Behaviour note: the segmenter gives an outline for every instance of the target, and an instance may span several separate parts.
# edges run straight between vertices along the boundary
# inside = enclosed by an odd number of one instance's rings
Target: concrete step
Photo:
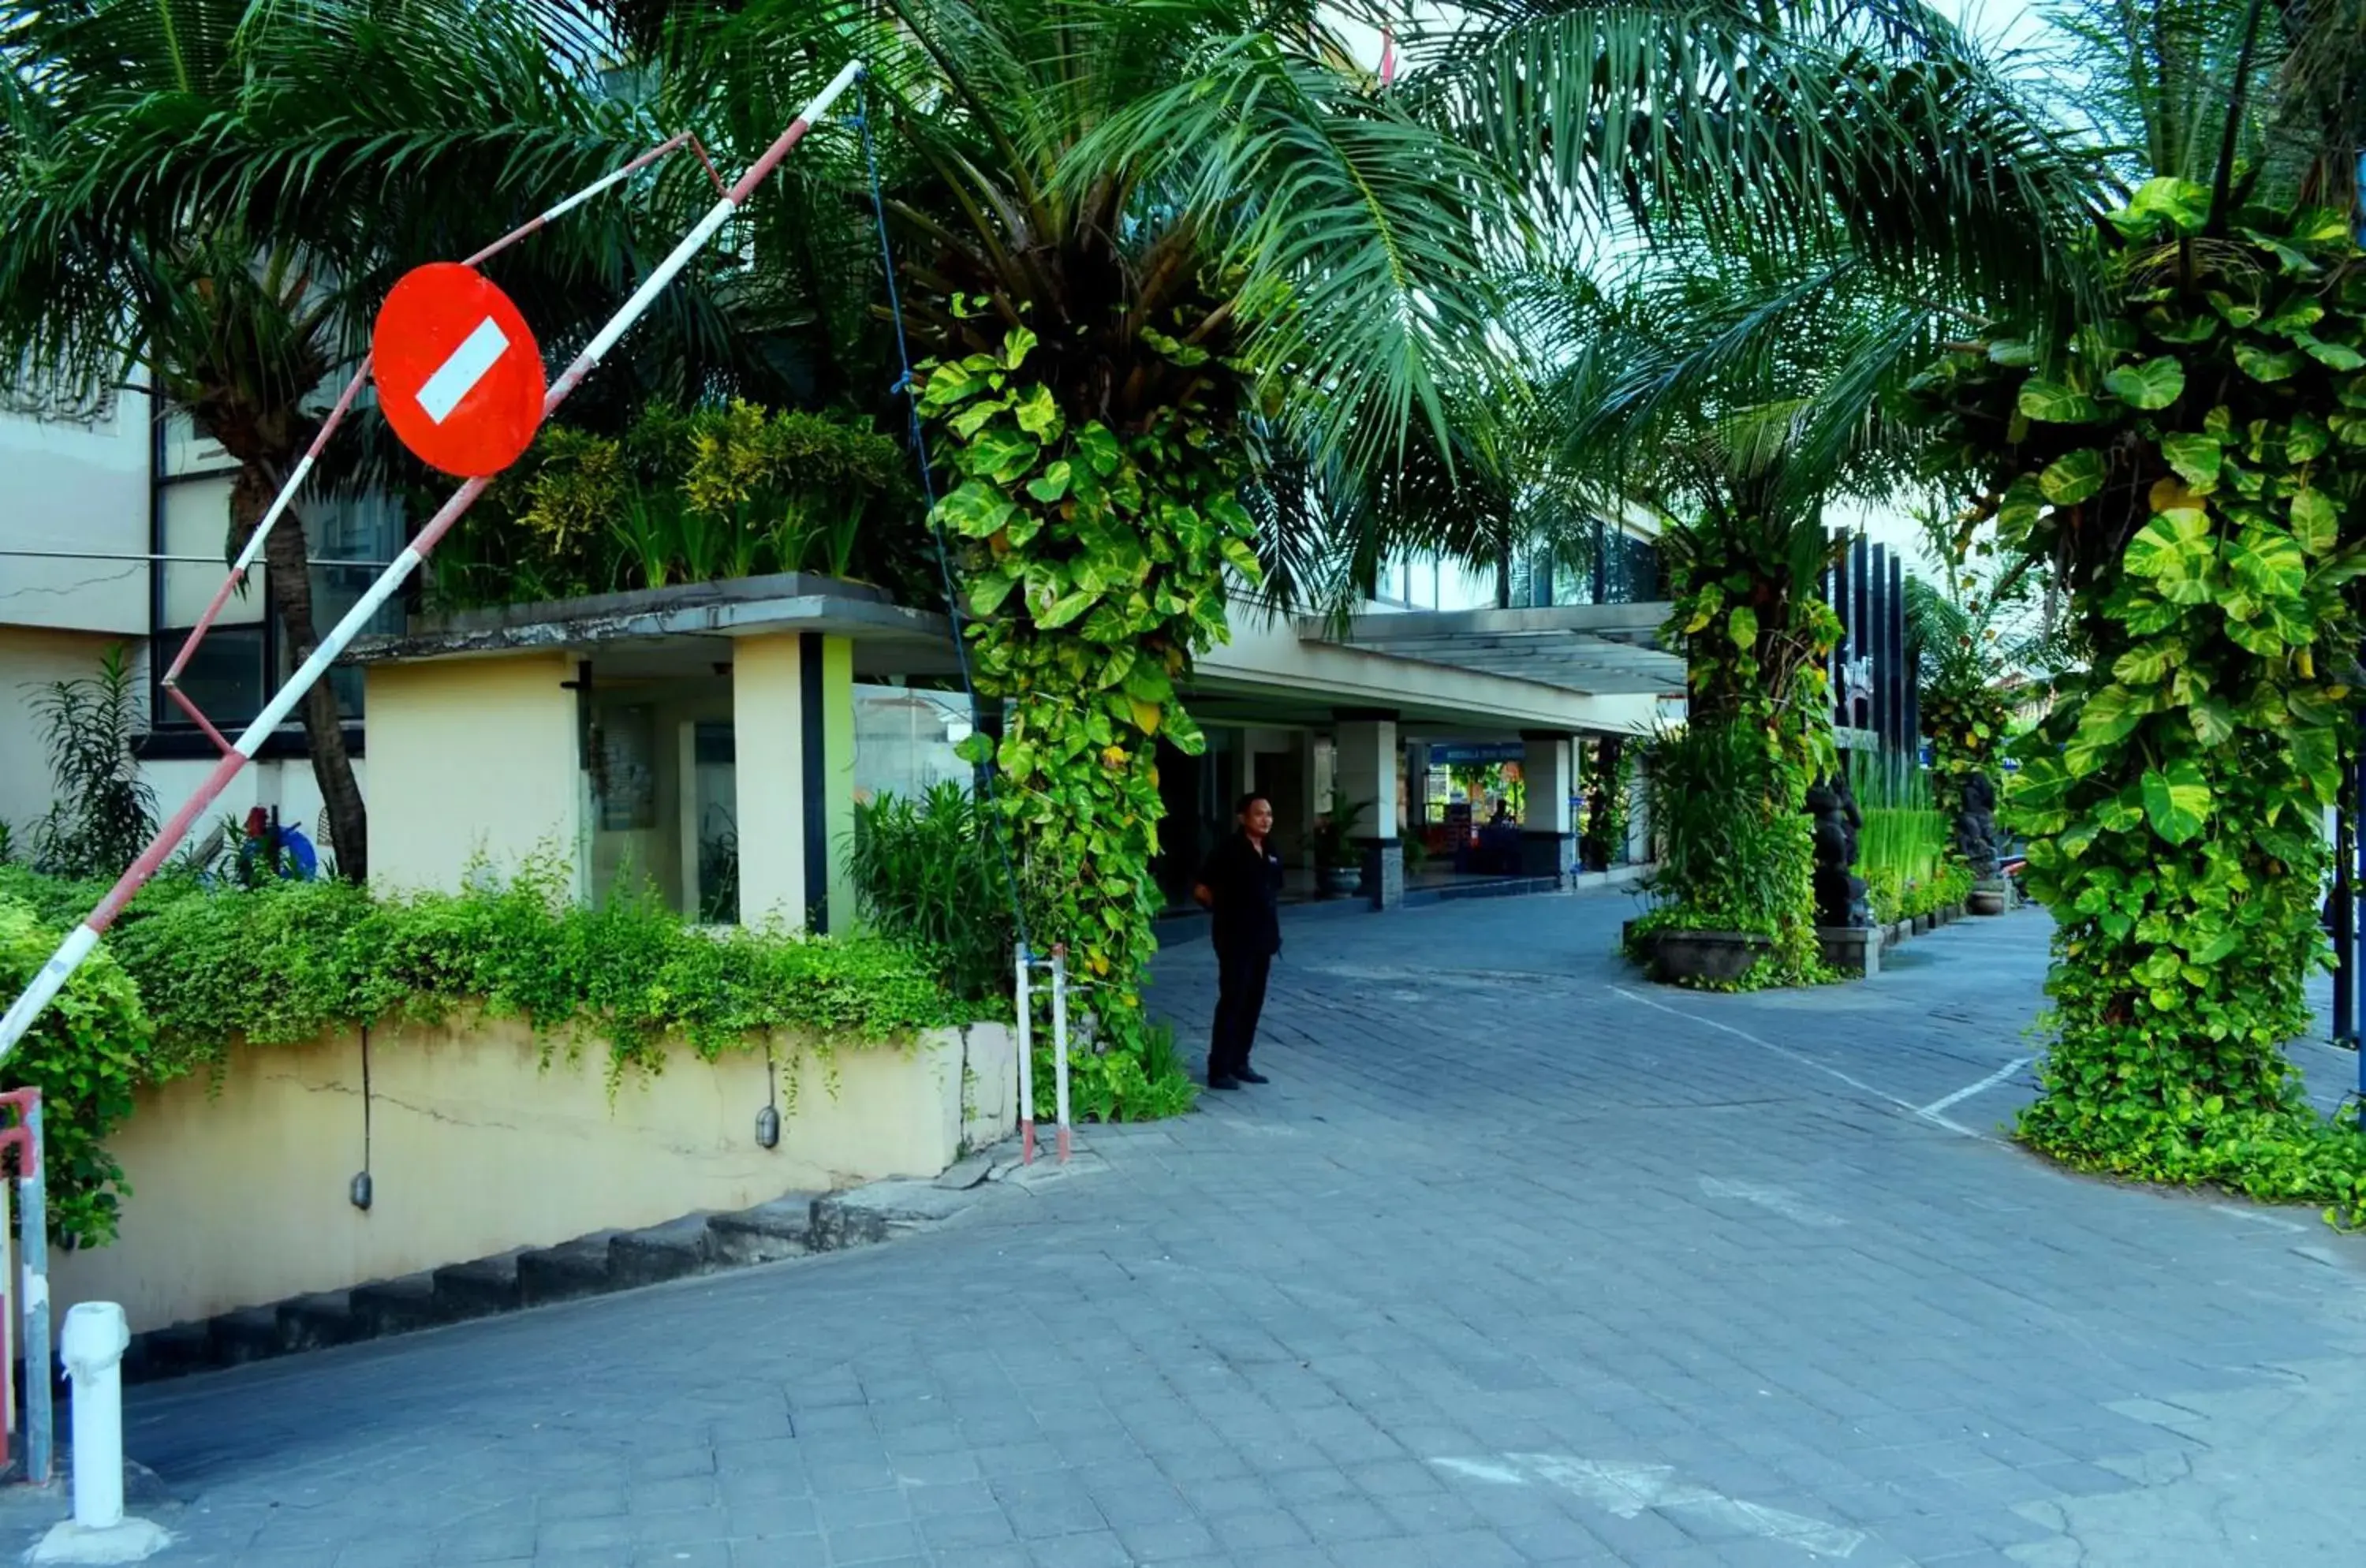
[[[629,1289],[710,1272],[718,1265],[718,1250],[706,1216],[693,1215],[660,1225],[616,1235],[609,1242],[609,1268],[612,1289]]]
[[[799,1257],[818,1249],[814,1240],[814,1205],[820,1194],[794,1193],[744,1211],[710,1216],[706,1223],[720,1261],[727,1266],[754,1265]]]
[[[300,1296],[279,1303],[276,1310],[284,1350],[293,1353],[346,1344],[365,1337],[363,1325],[351,1309],[350,1292],[338,1291]]]
[[[441,1325],[460,1319],[448,1302],[439,1297],[433,1274],[425,1272],[358,1286],[350,1292],[352,1313],[361,1328],[358,1337],[378,1337]]]
[[[528,1307],[580,1299],[603,1293],[614,1288],[610,1243],[616,1233],[609,1232],[580,1238],[551,1247],[524,1251],[516,1258],[521,1304]]]
[[[149,1382],[737,1268],[883,1241],[897,1233],[941,1221],[972,1202],[983,1182],[967,1169],[959,1182],[897,1180],[835,1193],[795,1192],[738,1213],[690,1216],[637,1231],[598,1233],[548,1247],[524,1249],[391,1280],[225,1313],[205,1323],[185,1324],[136,1335],[124,1364],[126,1382]]]
[[[215,1366],[210,1324],[205,1323],[174,1325],[136,1337],[124,1362],[126,1381],[148,1381],[179,1376]]]
[[[242,1309],[217,1316],[209,1322],[209,1348],[214,1365],[233,1366],[270,1359],[285,1353],[278,1310],[270,1306]]]
[[[447,1302],[458,1319],[490,1315],[518,1310],[523,1304],[518,1261],[523,1253],[516,1251],[435,1269],[433,1274],[436,1294]]]

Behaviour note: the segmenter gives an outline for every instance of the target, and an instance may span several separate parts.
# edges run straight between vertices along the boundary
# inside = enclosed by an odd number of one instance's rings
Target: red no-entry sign
[[[404,445],[429,466],[465,478],[489,477],[510,466],[530,445],[542,417],[546,382],[539,347],[519,310],[501,289],[467,265],[437,262],[407,273],[390,290],[376,320],[373,335],[374,375],[386,417]]]

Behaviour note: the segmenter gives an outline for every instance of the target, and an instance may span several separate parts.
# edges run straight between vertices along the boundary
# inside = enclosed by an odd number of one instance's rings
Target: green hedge
[[[570,903],[556,873],[542,865],[501,886],[385,899],[342,882],[279,883],[248,890],[206,887],[183,878],[156,884],[134,902],[66,997],[92,998],[84,1010],[56,1010],[6,1069],[7,1082],[39,1081],[50,1099],[53,1229],[63,1246],[110,1240],[120,1177],[98,1145],[130,1109],[130,1088],[220,1064],[232,1043],[288,1045],[355,1025],[437,1021],[471,1010],[524,1021],[544,1035],[607,1043],[614,1075],[662,1066],[664,1041],[678,1037],[708,1060],[779,1031],[813,1048],[906,1042],[926,1028],[970,1021],[977,1009],[951,996],[926,958],[890,942],[693,929],[659,905],[629,901],[594,911]],[[0,993],[12,997],[103,890],[0,865]],[[104,1094],[76,1098],[77,1072],[104,1079]],[[96,1160],[60,1158],[86,1142]]]

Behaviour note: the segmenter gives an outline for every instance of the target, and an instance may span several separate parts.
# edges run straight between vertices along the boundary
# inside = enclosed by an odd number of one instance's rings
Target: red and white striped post
[[[248,727],[85,920],[72,931],[0,1021],[0,1061],[15,1049],[37,1018],[98,943],[100,936],[184,839],[190,827],[220,794],[339,656],[489,486],[490,479],[478,478],[466,482],[378,577]],[[675,247],[546,392],[541,417],[548,418],[823,115],[862,73],[861,62],[850,62]],[[293,476],[240,559],[249,563],[293,490]],[[592,193],[579,193],[494,246],[530,232]],[[601,188],[623,177],[629,168],[607,177]]]

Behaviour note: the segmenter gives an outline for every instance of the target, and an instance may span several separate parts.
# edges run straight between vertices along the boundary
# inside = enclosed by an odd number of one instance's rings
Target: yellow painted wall
[[[88,1299],[120,1302],[136,1331],[583,1235],[753,1205],[794,1190],[832,1189],[879,1178],[935,1176],[970,1145],[994,1143],[1015,1128],[1013,1041],[1001,1025],[931,1032],[914,1047],[839,1050],[835,1095],[817,1055],[798,1058],[794,1110],[788,1102],[789,1065],[782,1066],[783,1137],[769,1152],[752,1135],[769,1091],[763,1057],[734,1053],[711,1065],[677,1046],[660,1075],[630,1075],[610,1100],[604,1043],[539,1066],[539,1047],[523,1024],[484,1020],[462,1028],[394,1028],[369,1035],[368,1160],[375,1201],[366,1213],[348,1202],[349,1182],[364,1164],[363,1041],[349,1032],[306,1045],[235,1051],[218,1097],[201,1077],[139,1092],[134,1116],[110,1142],[132,1189],[115,1245],[52,1259],[57,1311]],[[972,1074],[964,1125],[963,1064]]]
[[[35,705],[45,689],[55,682],[95,676],[106,649],[125,638],[106,634],[0,625],[0,818],[13,829],[17,854],[28,854],[34,822],[48,811],[53,796],[41,723]],[[134,642],[133,660],[141,674],[140,690],[146,688],[143,645]]]
[[[371,784],[369,827],[371,883],[386,889],[459,889],[471,861],[480,856],[502,871],[539,850],[557,849],[573,864],[580,857],[582,776],[578,761],[577,694],[560,684],[574,678],[574,662],[561,652],[368,666],[366,678]]]

